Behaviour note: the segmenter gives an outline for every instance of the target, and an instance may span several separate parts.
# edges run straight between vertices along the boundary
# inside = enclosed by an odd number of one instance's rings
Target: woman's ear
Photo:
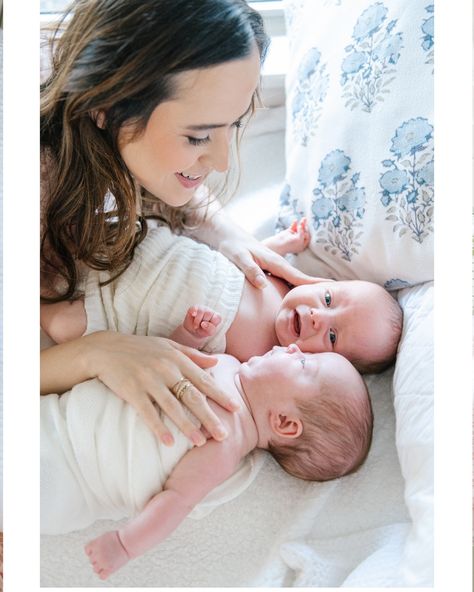
[[[274,434],[280,437],[287,438],[297,438],[303,433],[303,425],[301,419],[296,416],[291,416],[283,413],[271,412],[270,415],[270,425]]]
[[[105,129],[106,119],[104,110],[95,110],[90,112],[90,114],[91,118],[100,129]]]

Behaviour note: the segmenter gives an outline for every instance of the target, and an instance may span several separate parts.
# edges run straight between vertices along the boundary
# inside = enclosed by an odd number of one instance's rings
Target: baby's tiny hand
[[[281,248],[287,253],[299,253],[309,246],[310,238],[310,233],[308,227],[307,219],[304,217],[297,221],[293,221],[289,228],[282,231],[275,236]]]
[[[195,305],[189,308],[183,323],[183,327],[194,336],[201,337],[209,337],[213,335],[217,327],[222,320],[220,315],[216,312],[208,307],[200,305]]]

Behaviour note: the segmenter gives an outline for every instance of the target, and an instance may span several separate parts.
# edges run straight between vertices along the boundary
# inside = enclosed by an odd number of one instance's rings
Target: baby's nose
[[[287,352],[290,353],[301,353],[301,351],[297,344],[295,343],[291,343],[287,348]]]
[[[315,333],[320,332],[322,329],[324,325],[324,315],[321,311],[314,308],[313,308],[311,309],[310,310],[310,317],[313,329]]]

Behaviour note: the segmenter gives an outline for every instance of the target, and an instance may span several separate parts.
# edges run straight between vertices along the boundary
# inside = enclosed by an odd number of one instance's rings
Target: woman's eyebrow
[[[225,127],[226,127],[230,124],[214,124],[208,123],[210,124],[198,124],[186,126],[186,130],[187,129],[195,131],[200,131]],[[236,119],[236,122],[240,120],[248,114],[252,107],[252,102],[244,113]]]

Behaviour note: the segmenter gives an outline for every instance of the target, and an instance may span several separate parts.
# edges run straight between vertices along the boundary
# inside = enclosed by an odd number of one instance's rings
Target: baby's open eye
[[[324,296],[326,306],[330,307],[329,306],[331,305],[332,299],[330,294],[327,290]]]
[[[334,345],[336,341],[336,336],[335,332],[331,329],[329,331],[329,336],[331,344],[333,344]]]

